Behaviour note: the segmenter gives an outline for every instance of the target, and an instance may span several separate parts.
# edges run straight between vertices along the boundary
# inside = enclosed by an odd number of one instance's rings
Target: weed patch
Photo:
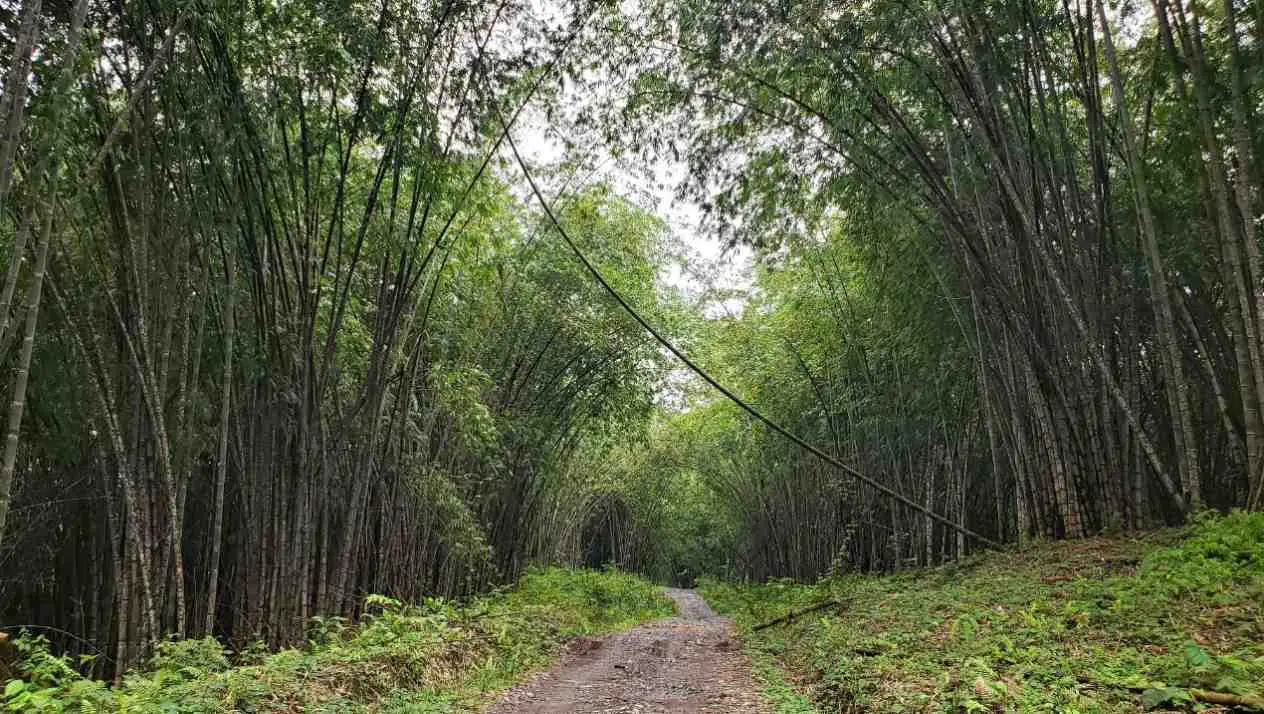
[[[517,584],[460,606],[437,598],[413,606],[382,596],[369,596],[363,621],[353,626],[341,618],[314,618],[306,646],[272,653],[250,652],[230,655],[212,638],[161,643],[146,669],[127,674],[116,687],[80,676],[72,661],[49,653],[44,639],[25,635],[17,640],[24,677],[7,682],[1,702],[9,712],[115,712],[169,714],[213,712],[370,712],[422,714],[467,711],[496,691],[551,663],[561,644],[574,637],[618,629],[672,613],[672,605],[650,582],[636,576],[615,572],[552,569],[530,571]]]
[[[1264,696],[1264,514],[1235,513],[1224,517],[1204,517],[1188,528],[1131,538],[1101,538],[1042,545],[1025,551],[986,554],[938,569],[885,576],[839,575],[808,586],[783,580],[746,586],[705,579],[699,587],[720,612],[736,618],[755,660],[775,660],[797,683],[796,689],[826,712],[900,712],[1047,711],[1085,714],[1189,709],[1209,706],[1198,693],[1215,692],[1247,699]],[[825,600],[838,600],[839,606],[755,633],[753,626]]]

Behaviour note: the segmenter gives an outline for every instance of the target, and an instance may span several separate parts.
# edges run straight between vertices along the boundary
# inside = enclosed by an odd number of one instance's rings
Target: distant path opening
[[[756,714],[768,711],[750,671],[750,666],[733,635],[732,624],[725,618],[717,617],[705,600],[692,590],[669,588],[665,593],[675,601],[678,615],[600,638],[581,638],[571,643],[569,652],[554,668],[504,693],[486,712],[490,714],[639,714],[747,711]]]

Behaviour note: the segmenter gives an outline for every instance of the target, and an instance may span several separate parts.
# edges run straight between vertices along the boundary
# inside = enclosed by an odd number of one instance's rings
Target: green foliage
[[[732,552],[736,539],[728,509],[718,499],[699,474],[684,470],[670,481],[664,506],[661,547],[668,571],[681,585],[692,587],[698,574],[727,574],[731,572]]]
[[[1247,270],[1258,273],[1254,230],[1258,209],[1246,200],[1230,221],[1230,197],[1255,191],[1258,181],[1240,170],[1258,159],[1261,142],[1249,108],[1260,105],[1259,54],[1240,51],[1253,15],[1231,3],[1198,6],[1206,22],[1177,43],[1167,17],[1126,4],[1101,4],[1102,17],[1052,1],[1012,5],[978,1],[870,3],[651,0],[648,11],[611,11],[632,48],[658,35],[672,40],[633,64],[618,53],[592,53],[631,88],[613,123],[652,159],[670,150],[690,163],[684,181],[720,234],[756,248],[758,271],[748,302],[739,314],[708,321],[698,361],[771,418],[912,500],[997,542],[1110,531],[1171,522],[1187,498],[1220,509],[1262,503],[1263,472],[1236,425],[1255,420],[1249,408],[1224,400],[1218,382],[1234,380],[1231,355],[1256,346],[1234,332],[1225,296],[1241,289],[1242,306],[1253,297],[1215,250],[1248,246]],[[967,544],[804,458],[739,414],[725,420],[743,447],[697,440],[690,465],[733,510],[726,522],[743,575],[812,577],[843,569],[930,565],[962,554]],[[1104,438],[1122,422],[1147,446],[1156,494],[1145,494],[1129,439]],[[1260,380],[1238,370],[1242,394],[1254,393]],[[1168,474],[1188,476],[1183,496]],[[1134,152],[1132,127],[1145,127]],[[1219,200],[1220,218],[1204,208]]]
[[[50,655],[45,638],[25,635],[17,640],[24,677],[7,682],[2,703],[9,712],[136,712],[140,713],[325,711],[460,712],[525,674],[548,664],[566,638],[613,630],[672,613],[671,603],[646,579],[617,571],[549,569],[531,570],[515,585],[463,605],[436,597],[414,606],[383,595],[369,595],[359,624],[350,627],[342,618],[314,618],[307,646],[258,657],[251,653],[234,667],[220,644],[212,638],[161,643],[146,669],[127,674],[117,689],[80,675],[69,658]]]
[[[192,679],[210,672],[221,672],[230,667],[226,652],[220,643],[211,637],[193,640],[177,640],[159,643],[149,665],[150,669],[187,673]]]
[[[972,499],[997,497],[977,471],[988,443],[978,421],[977,391],[971,364],[971,337],[939,272],[937,246],[917,232],[907,216],[888,203],[879,210],[831,217],[823,222],[820,240],[791,240],[783,251],[763,256],[741,313],[707,320],[692,330],[694,357],[724,384],[806,441],[838,454],[867,474],[884,474],[887,485],[904,494],[924,493],[938,512],[956,508],[945,485],[962,478]],[[643,555],[646,569],[660,577],[717,575],[813,577],[834,570],[885,566],[911,556],[926,561],[926,549],[910,548],[912,533],[891,533],[888,522],[903,531],[920,529],[886,501],[754,421],[737,407],[695,382],[683,385],[685,411],[665,414],[650,430],[647,447],[625,462],[622,492],[635,494],[636,520],[657,552]],[[926,290],[908,291],[910,284],[929,286]]]
[[[757,679],[764,685],[762,690],[765,698],[772,706],[774,714],[820,714],[821,710],[817,708],[810,698],[797,691],[791,684],[772,656],[768,652],[752,649],[748,651],[752,662],[753,670]]]
[[[104,683],[83,678],[79,674],[70,658],[50,654],[47,639],[41,635],[33,636],[24,634],[15,641],[25,678],[7,681],[3,693],[4,710],[19,712],[87,712],[106,711],[114,704],[115,699]]]
[[[747,636],[756,663],[765,657],[794,673],[800,692],[825,711],[998,711],[1133,712],[1152,707],[1181,708],[1190,705],[1191,687],[1253,697],[1264,694],[1264,562],[1258,555],[1264,543],[1264,514],[1233,513],[1223,517],[1204,515],[1175,542],[1167,532],[1142,540],[1096,539],[1040,546],[1020,553],[988,554],[936,569],[885,576],[835,575],[808,586],[778,579],[757,586],[704,579],[700,588],[722,613],[732,615],[745,628],[825,600],[838,600],[842,606]],[[785,674],[760,673],[772,688]]]
[[[1190,536],[1177,547],[1151,554],[1144,563],[1141,572],[1156,586],[1176,592],[1190,592],[1215,598],[1239,585],[1249,584],[1264,572],[1264,512],[1235,511],[1222,519],[1207,513],[1200,515]]]
[[[215,572],[213,631],[235,642],[266,635],[271,644],[328,643],[342,636],[349,593],[367,582],[409,601],[429,592],[464,597],[516,578],[525,562],[576,562],[568,519],[544,519],[554,503],[587,504],[586,485],[566,478],[573,454],[593,439],[639,431],[647,419],[664,359],[553,236],[539,210],[495,169],[505,147],[497,118],[541,97],[530,89],[568,21],[560,12],[543,25],[520,6],[478,2],[301,2],[264,0],[251,8],[216,0],[174,12],[156,6],[118,5],[89,12],[80,71],[60,71],[69,5],[45,16],[32,70],[31,130],[17,130],[16,177],[0,235],[16,309],[31,293],[34,244],[48,238],[58,285],[44,288],[14,495],[15,518],[0,555],[24,563],[0,597],[6,621],[55,624],[76,636],[123,641],[103,669],[128,669],[151,654],[153,643],[193,619],[201,630],[207,582]],[[574,184],[570,175],[555,209],[611,281],[657,318],[664,223],[606,185]],[[109,523],[141,523],[126,547],[172,557],[139,560],[137,573],[118,571]],[[254,583],[275,562],[287,563],[262,602],[250,588],[227,587],[228,572]],[[43,183],[47,162],[66,166],[53,219]],[[133,495],[158,492],[183,494],[141,515]],[[20,216],[53,226],[18,248]],[[258,493],[290,506],[246,514],[256,503]],[[523,39],[483,53],[490,33]],[[126,396],[144,393],[149,410],[125,409]],[[119,580],[147,584],[143,606]],[[98,67],[103,81],[68,91]],[[83,554],[70,569],[60,566],[67,552]],[[309,628],[300,613],[327,614]],[[96,598],[111,581],[119,598]],[[313,556],[317,531],[326,557]]]

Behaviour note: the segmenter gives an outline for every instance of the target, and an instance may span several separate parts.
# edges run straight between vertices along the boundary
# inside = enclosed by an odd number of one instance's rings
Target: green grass
[[[747,648],[755,678],[763,685],[762,692],[766,700],[772,707],[775,714],[821,714],[819,710],[810,698],[798,690],[788,678],[772,654],[757,648]]]
[[[340,618],[314,619],[306,647],[270,652],[228,654],[212,639],[163,643],[145,671],[129,673],[117,688],[79,676],[69,660],[51,655],[39,638],[20,638],[25,679],[9,681],[0,700],[6,710],[28,712],[126,712],[171,714],[201,712],[368,712],[428,714],[471,711],[494,693],[552,662],[564,641],[572,637],[615,630],[672,613],[672,605],[654,585],[639,577],[617,572],[553,569],[529,571],[516,585],[461,606],[435,599],[416,606],[373,595],[365,603],[373,613],[353,627]]]
[[[699,587],[720,612],[733,616],[744,631],[748,649],[779,713],[814,711],[792,695],[796,692],[824,712],[954,712],[995,711],[1103,713],[1195,709],[1204,705],[1188,701],[1188,689],[1197,688],[1248,696],[1264,696],[1264,514],[1236,513],[1223,518],[1205,517],[1187,529],[1156,532],[1135,538],[1101,538],[1041,545],[1019,552],[986,554],[944,567],[887,576],[840,576],[809,585],[780,581],[750,586],[706,580]],[[754,634],[749,628],[784,613],[835,598],[841,606]]]

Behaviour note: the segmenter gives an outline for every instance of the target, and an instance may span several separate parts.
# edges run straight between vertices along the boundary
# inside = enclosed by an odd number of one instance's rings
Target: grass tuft
[[[515,585],[462,605],[436,598],[412,606],[384,596],[369,596],[362,621],[353,626],[341,618],[314,618],[306,646],[269,653],[258,650],[229,654],[212,638],[161,643],[146,669],[127,674],[117,688],[80,676],[70,660],[50,654],[44,639],[25,635],[17,640],[24,678],[9,681],[0,700],[4,710],[27,712],[115,712],[169,714],[216,712],[371,712],[421,714],[468,711],[525,675],[549,665],[569,638],[615,630],[672,613],[672,603],[648,580],[622,572],[552,569],[531,570]]]
[[[1224,517],[1202,516],[1186,529],[1153,533],[1133,538],[1097,538],[1040,545],[1023,551],[984,554],[941,568],[883,576],[851,575],[827,578],[811,586],[782,580],[754,585],[704,580],[699,587],[720,612],[734,617],[744,632],[754,662],[775,662],[786,674],[756,670],[771,689],[786,681],[822,711],[882,713],[891,712],[1047,711],[1074,714],[1186,710],[1203,706],[1191,699],[1190,690],[1201,689],[1248,697],[1264,697],[1264,513],[1234,513]],[[755,633],[749,628],[788,612],[833,598],[841,606]],[[778,712],[805,712],[792,703]]]

